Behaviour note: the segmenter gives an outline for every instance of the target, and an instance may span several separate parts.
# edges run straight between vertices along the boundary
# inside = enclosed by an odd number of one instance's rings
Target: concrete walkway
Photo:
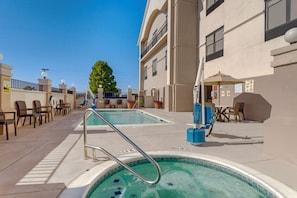
[[[54,121],[38,126],[34,130],[33,125],[28,125],[18,128],[18,136],[14,136],[10,133],[10,140],[6,141],[4,135],[0,136],[0,197],[19,198],[40,197],[47,198],[58,197],[68,184],[93,167],[103,162],[107,159],[104,155],[98,152],[98,161],[85,160],[83,154],[83,140],[82,131],[73,131],[82,119],[83,115],[83,110],[74,110],[68,115],[55,117]],[[188,112],[170,113],[156,109],[146,109],[146,111],[170,121],[170,123],[162,126],[153,126],[119,127],[124,133],[145,151],[185,151],[210,155],[233,161],[263,173],[279,181],[297,191],[297,166],[286,161],[276,159],[263,153],[263,135],[262,130],[264,125],[260,123],[222,123],[216,122],[211,136],[207,138],[207,142],[201,146],[194,146],[186,142],[186,129],[190,127],[187,123],[192,123],[192,114]],[[135,152],[133,148],[122,140],[117,134],[110,129],[106,128],[98,131],[89,131],[88,139],[89,143],[101,146],[116,155],[122,155]]]

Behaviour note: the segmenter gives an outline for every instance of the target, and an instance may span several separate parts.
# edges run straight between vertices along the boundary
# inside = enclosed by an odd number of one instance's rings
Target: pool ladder
[[[109,158],[113,160],[125,168],[130,172],[143,181],[148,184],[154,184],[158,183],[161,177],[161,171],[160,167],[156,161],[149,155],[147,154],[138,146],[131,140],[122,132],[111,123],[103,116],[92,108],[89,108],[85,110],[83,120],[84,141],[84,154],[86,159],[88,157],[87,148],[91,148],[92,149],[93,159],[95,158],[95,150],[99,150],[109,157]],[[131,168],[130,166],[113,155],[106,150],[104,148],[87,144],[87,128],[86,123],[87,115],[88,111],[93,113],[110,127],[116,132],[125,140],[131,145],[144,157],[150,162],[151,162],[156,169],[157,171],[157,178],[154,180],[149,180],[145,178]]]

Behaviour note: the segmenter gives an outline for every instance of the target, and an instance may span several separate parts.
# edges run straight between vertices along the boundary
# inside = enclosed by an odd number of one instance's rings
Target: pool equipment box
[[[205,142],[205,129],[201,128],[200,129],[196,128],[188,128],[187,131],[187,142],[190,142],[194,144],[201,144]]]

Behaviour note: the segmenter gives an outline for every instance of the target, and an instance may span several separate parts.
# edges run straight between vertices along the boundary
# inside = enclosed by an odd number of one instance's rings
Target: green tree
[[[103,61],[97,61],[93,66],[89,78],[89,84],[90,88],[93,93],[97,93],[98,91],[98,86],[101,85],[102,85],[103,89],[105,92],[110,91],[117,93],[116,83],[115,78],[113,74],[113,71],[111,67],[109,67],[108,63]]]

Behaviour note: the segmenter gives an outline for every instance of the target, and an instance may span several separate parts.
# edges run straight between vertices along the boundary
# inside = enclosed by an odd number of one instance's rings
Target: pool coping
[[[210,155],[200,154],[190,152],[178,151],[155,151],[151,152],[146,152],[150,155],[155,158],[162,157],[186,157],[199,159],[208,161],[236,171],[243,175],[248,177],[255,181],[270,191],[274,194],[279,198],[290,198],[297,197],[297,192],[284,184],[258,171],[233,161],[228,160]],[[75,197],[85,197],[90,189],[98,179],[114,168],[118,167],[118,164],[116,162],[109,160],[93,167],[85,173],[81,175],[71,182],[62,193],[60,197],[66,198]],[[122,155],[118,158],[127,163],[134,161],[138,159],[144,159],[141,155],[137,153],[132,153],[128,154]]]
[[[96,110],[105,111],[109,111],[114,110],[114,111],[118,110],[133,111],[138,111],[148,115],[156,118],[160,120],[164,121],[164,123],[159,123],[141,124],[114,124],[114,126],[118,128],[121,127],[144,127],[159,126],[163,126],[175,124],[173,122],[156,115],[147,112],[139,109],[94,109]],[[106,125],[92,125],[87,127],[90,130],[94,130],[98,129],[102,130],[106,129],[110,129],[110,127]],[[74,131],[82,131],[83,129],[83,118],[82,120],[74,129]],[[91,114],[87,115],[90,116]]]

